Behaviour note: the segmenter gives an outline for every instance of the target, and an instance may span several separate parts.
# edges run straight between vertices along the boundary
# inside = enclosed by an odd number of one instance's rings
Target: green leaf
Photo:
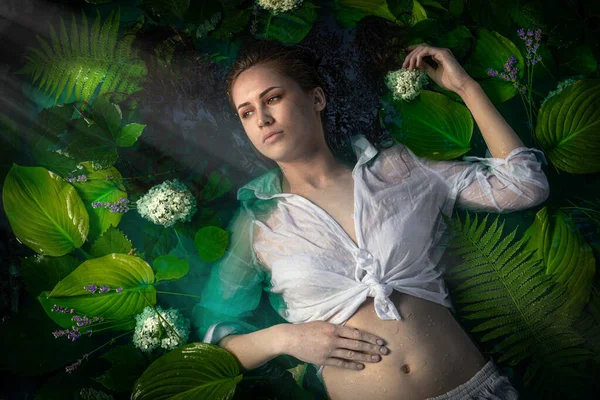
[[[189,272],[189,263],[173,255],[165,255],[158,257],[154,260],[153,267],[157,282],[162,281],[182,278],[184,276]]]
[[[43,152],[36,153],[35,158],[38,164],[47,169],[63,177],[67,176],[73,171],[77,169],[77,161],[67,156],[54,151],[47,151]]]
[[[134,400],[145,400],[161,398],[192,399],[217,399],[228,400],[232,398],[235,392],[236,385],[242,380],[243,376],[239,370],[239,364],[232,354],[218,346],[205,343],[192,343],[180,347],[166,354],[155,361],[142,375],[136,383],[130,399]]]
[[[222,257],[226,250],[229,240],[229,232],[213,225],[199,229],[194,238],[194,243],[198,252],[200,259],[207,262],[212,262]]]
[[[267,39],[276,40],[285,44],[295,44],[301,42],[310,31],[318,16],[316,10],[319,7],[309,2],[304,2],[300,8],[285,13],[281,13],[276,16],[270,14],[267,18],[259,20],[256,36],[261,39]]]
[[[391,93],[386,94],[383,99],[386,112],[385,125],[391,128],[393,138],[398,142],[406,145],[418,156],[438,160],[451,160],[468,152],[474,125],[472,116],[468,108],[454,101],[442,94],[426,90],[421,90],[420,95],[409,102],[393,99]]]
[[[98,98],[93,104],[93,116],[94,122],[98,124],[103,130],[108,131],[115,140],[118,138],[121,127],[122,113],[119,105],[111,103],[105,98]]]
[[[65,150],[73,157],[77,160],[82,162],[87,161],[92,161],[99,165],[103,168],[107,168],[113,165],[118,161],[118,157],[116,149],[116,141],[108,132],[95,123],[88,123],[86,119],[83,118],[73,121],[73,130],[64,136],[68,144]]]
[[[71,255],[67,255],[60,257],[48,257],[38,255],[21,259],[21,276],[25,284],[27,290],[30,295],[35,298],[39,296],[42,291],[50,290],[62,279],[63,279],[76,269],[81,262]]]
[[[385,0],[341,0],[335,2],[331,5],[337,20],[344,28],[352,28],[356,27],[356,23],[366,16],[371,15],[377,16],[396,23],[396,18],[388,6],[388,2]],[[409,5],[407,1],[394,1],[392,5],[396,12],[401,13],[402,10],[411,12],[413,5],[411,0]]]
[[[48,315],[60,325],[66,328],[71,326],[70,315],[50,311],[54,304],[63,307],[74,308],[79,315],[98,316],[105,318],[124,321],[127,330],[131,327],[130,318],[142,311],[148,304],[144,297],[153,305],[156,303],[156,291],[154,287],[154,274],[150,266],[143,260],[134,256],[113,253],[105,256],[88,260],[81,264],[78,268],[57,284],[51,292],[43,292],[38,298]],[[106,284],[110,287],[110,291],[102,294],[89,292],[84,287],[90,284],[94,284],[99,287]],[[117,293],[115,289],[122,287],[122,293]]]
[[[177,237],[174,229],[166,229],[163,227],[151,223],[147,223],[144,228],[144,250],[146,254],[146,260],[151,263],[152,263],[155,258],[169,253],[177,244]]]
[[[232,180],[228,176],[221,173],[217,171],[213,171],[210,175],[207,182],[202,188],[198,196],[205,201],[209,201],[214,200],[229,192],[233,185]]]
[[[38,35],[37,39],[43,51],[30,47],[26,57],[26,65],[15,73],[32,75],[33,84],[39,80],[38,87],[44,94],[54,94],[54,103],[62,96],[65,102],[82,100],[89,103],[93,95],[101,96],[106,93],[111,93],[112,99],[124,97],[122,93],[130,94],[141,89],[140,84],[146,73],[145,65],[131,45],[136,32],[142,25],[136,23],[132,29],[118,37],[118,31],[120,20],[120,12],[117,8],[111,12],[102,24],[100,14],[96,9],[96,17],[90,32],[86,15],[82,12],[82,21],[79,29],[73,15],[70,38],[64,30],[59,40],[50,24],[50,34],[52,41],[52,47]],[[64,24],[61,17],[61,28]]]
[[[506,81],[499,77],[490,77],[487,71],[491,68],[500,73],[504,71],[504,66],[509,58],[513,55],[517,61],[512,68],[519,68],[516,79],[520,81],[524,77],[525,65],[524,58],[519,50],[512,41],[497,32],[488,30],[484,28],[478,28],[474,30],[475,44],[470,57],[464,63],[470,66],[467,72],[477,81],[493,103],[503,102],[508,100],[518,94],[518,89],[514,87],[513,83]]]
[[[128,254],[132,248],[132,243],[120,230],[114,227],[111,227],[95,241],[91,248],[91,256],[95,258],[102,257],[111,253],[117,253]]]
[[[138,139],[142,132],[146,126],[141,124],[135,123],[124,125],[118,136],[116,144],[121,147],[128,147],[133,145]]]
[[[135,382],[141,375],[148,366],[146,361],[140,350],[130,345],[125,345],[121,346],[117,346],[100,357],[107,360],[111,363],[111,367],[104,374],[94,379],[110,390],[118,392],[131,392],[134,386]]]
[[[38,253],[58,257],[69,253],[75,249],[81,247],[85,241],[89,230],[89,217],[81,199],[74,188],[57,175],[41,167],[22,167],[14,163],[6,178],[3,189],[3,197],[4,209],[13,232],[20,241]]]
[[[581,174],[596,173],[600,171],[600,159],[597,155],[600,151],[600,135],[598,135],[598,127],[600,123],[600,115],[596,112],[600,107],[600,79],[585,79],[572,83],[557,94],[549,98],[542,106],[539,112],[535,135],[546,156],[558,169],[575,174]]]
[[[567,290],[568,299],[563,307],[574,315],[579,315],[590,299],[593,284],[593,278],[596,271],[595,260],[592,249],[586,242],[571,219],[560,210],[550,217],[546,206],[536,214],[535,222],[524,232],[524,238],[530,238],[528,248],[536,251],[537,257],[543,260],[546,270],[546,274],[551,275],[554,281],[564,285]]]
[[[121,181],[123,177],[115,167],[99,170],[94,170],[91,162],[82,162],[81,164],[87,171],[87,181],[83,182],[73,182],[72,184],[77,190],[88,212],[90,220],[90,229],[88,241],[93,242],[111,226],[117,227],[122,219],[123,213],[113,212],[106,208],[93,208],[92,203],[100,201],[113,203],[122,198],[128,198],[127,192]],[[111,176],[111,180],[106,178]]]

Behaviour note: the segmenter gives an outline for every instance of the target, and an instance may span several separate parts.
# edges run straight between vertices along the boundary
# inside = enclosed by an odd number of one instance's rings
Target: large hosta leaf
[[[62,256],[82,246],[88,234],[89,228],[89,216],[80,197],[74,188],[60,177],[47,169],[40,167],[22,167],[14,163],[6,178],[3,188],[3,198],[4,208],[13,232],[20,241],[38,253],[53,256]]]
[[[78,313],[89,317],[100,316],[106,319],[123,320],[126,328],[132,326],[125,321],[130,321],[131,317],[141,312],[143,308],[149,305],[146,298],[153,306],[156,302],[156,290],[152,285],[155,280],[153,270],[144,260],[134,256],[113,253],[105,256],[88,260],[81,264],[78,268],[57,284],[51,292],[42,292],[38,299],[50,317],[60,325],[66,328],[72,326],[71,315],[51,311],[54,304],[63,307],[73,308]],[[105,293],[92,293],[83,288],[91,283],[99,287],[106,284],[110,287],[110,291]],[[118,287],[123,288],[121,293],[115,292]]]
[[[540,110],[536,127],[535,134],[546,155],[558,169],[577,174],[596,173],[600,171],[600,159],[597,155],[600,151],[600,136],[598,132],[600,128],[600,79],[584,79],[571,84],[545,102]]]
[[[391,133],[395,140],[406,145],[419,156],[439,160],[449,160],[465,154],[471,149],[469,145],[473,129],[473,119],[468,109],[464,106],[453,101],[445,95],[427,90],[422,90],[417,98],[409,102],[392,100],[391,92],[384,96],[386,114],[385,125],[391,128]]]
[[[263,20],[259,20],[257,37],[261,39],[267,39],[276,40],[285,44],[295,44],[301,42],[308,34],[317,18],[316,6],[310,2],[306,2],[299,8],[289,12],[279,14],[276,16],[270,15]]]
[[[192,343],[180,347],[166,354],[155,361],[142,375],[136,383],[131,398],[133,400],[168,399],[169,398],[183,400],[205,399],[224,400],[231,399],[234,395],[236,386],[242,379],[239,369],[239,365],[232,354],[218,346],[206,343]]]
[[[469,65],[468,71],[471,76],[476,79],[490,99],[494,103],[506,101],[518,94],[518,89],[514,87],[513,83],[505,81],[499,77],[491,77],[488,73],[488,69],[493,69],[500,73],[504,71],[504,66],[510,57],[514,56],[517,61],[512,67],[520,69],[516,76],[518,80],[522,79],[524,74],[524,59],[519,50],[512,41],[494,31],[481,28],[474,31],[476,37],[475,44],[473,51],[466,63]]]
[[[100,170],[94,170],[91,162],[84,162],[80,164],[86,168],[87,181],[83,182],[74,182],[73,185],[77,190],[84,203],[90,218],[90,231],[88,237],[88,241],[94,241],[107,230],[111,226],[117,227],[121,220],[123,213],[117,212],[112,212],[107,208],[93,208],[92,203],[101,201],[113,203],[122,198],[128,198],[127,192],[121,181],[122,177],[121,173],[114,167]]]
[[[563,307],[577,316],[588,302],[591,294],[593,279],[596,269],[594,256],[591,248],[585,241],[574,224],[567,215],[559,210],[553,219],[549,217],[547,207],[543,207],[536,215],[535,221],[524,233],[524,238],[531,238],[527,245],[527,249],[535,249],[537,257],[543,260],[547,275],[551,275],[555,281],[564,285],[567,289],[568,299]]]

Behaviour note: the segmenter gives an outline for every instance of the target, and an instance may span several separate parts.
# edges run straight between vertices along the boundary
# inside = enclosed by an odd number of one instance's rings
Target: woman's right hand
[[[378,339],[385,344],[383,339],[375,335],[350,327],[332,324],[325,321],[313,321],[308,323],[292,324],[288,326],[288,344],[286,353],[300,360],[318,365],[327,365],[356,370],[365,367],[361,362],[379,362],[383,355],[389,354],[389,349],[377,343]]]

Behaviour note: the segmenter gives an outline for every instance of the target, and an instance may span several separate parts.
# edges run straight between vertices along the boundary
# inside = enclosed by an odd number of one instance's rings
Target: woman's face
[[[277,72],[265,64],[255,66],[246,70],[239,75],[232,88],[232,98],[243,126],[247,135],[257,150],[270,159],[284,162],[293,160],[307,150],[315,151],[314,147],[324,144],[323,133],[319,113],[326,106],[323,90],[319,87],[307,94],[303,92],[296,82]],[[265,143],[264,138],[270,131],[284,131],[275,140]]]

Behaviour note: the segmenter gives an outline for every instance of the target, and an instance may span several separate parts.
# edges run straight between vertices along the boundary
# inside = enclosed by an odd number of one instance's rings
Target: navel
[[[408,364],[404,364],[401,368],[402,371],[407,374],[410,373],[410,368]]]

